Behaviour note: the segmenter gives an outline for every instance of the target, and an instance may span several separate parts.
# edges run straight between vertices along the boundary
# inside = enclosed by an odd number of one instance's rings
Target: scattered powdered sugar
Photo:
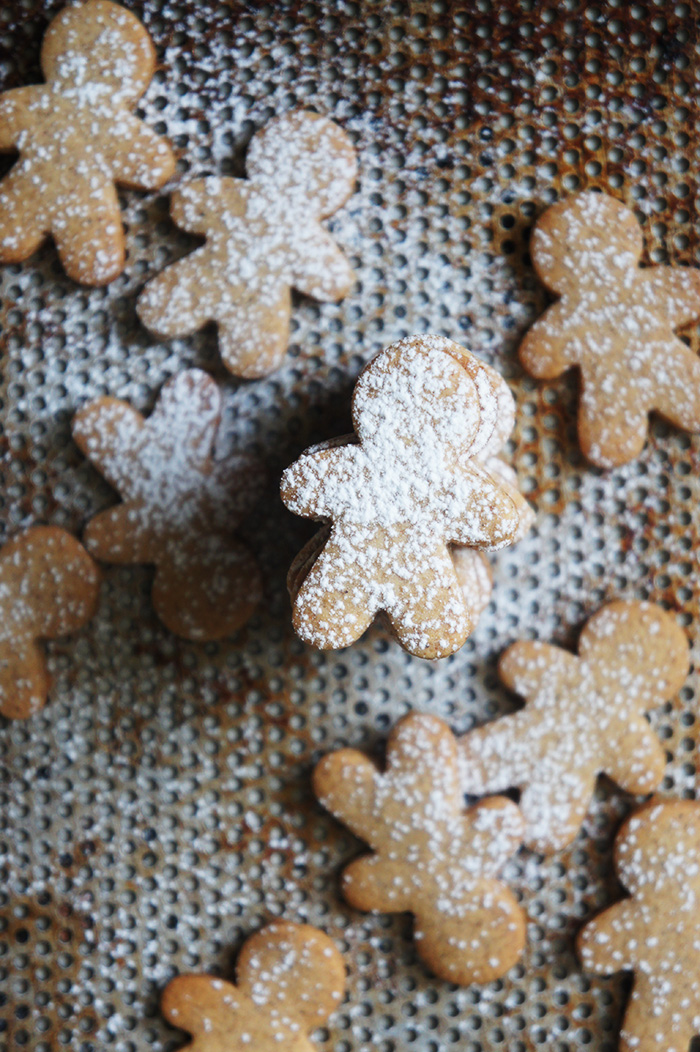
[[[106,398],[88,404],[77,415],[72,429],[78,446],[122,496],[124,503],[97,516],[86,528],[87,548],[106,561],[155,563],[154,603],[160,615],[173,630],[190,638],[219,638],[236,630],[247,620],[261,592],[258,570],[250,553],[231,537],[260,495],[264,477],[258,462],[240,453],[217,461],[214,456],[221,415],[221,397],[215,381],[198,369],[177,374],[164,388],[153,412],[147,421],[126,403]]]
[[[303,795],[317,750],[345,744],[374,748],[409,703],[439,713],[462,731],[513,706],[494,678],[494,658],[511,640],[528,636],[570,644],[573,630],[611,595],[670,602],[689,623],[696,624],[697,441],[654,422],[653,438],[638,460],[606,475],[582,467],[568,424],[574,405],[572,383],[531,383],[514,364],[518,334],[542,307],[543,293],[521,258],[532,217],[583,171],[564,160],[564,127],[600,136],[603,146],[587,153],[651,219],[644,226],[650,252],[692,257],[692,217],[681,222],[684,149],[680,70],[652,89],[666,109],[655,114],[605,75],[618,61],[602,46],[593,83],[564,90],[558,76],[523,87],[543,48],[538,34],[563,32],[564,15],[550,26],[527,13],[536,37],[524,39],[518,19],[498,29],[463,79],[438,68],[433,31],[452,24],[427,13],[425,29],[388,11],[383,36],[349,3],[276,6],[232,19],[229,5],[149,1],[138,6],[164,60],[142,104],[146,122],[176,144],[186,176],[242,175],[245,143],[276,114],[306,105],[337,120],[356,142],[361,180],[353,198],[330,223],[334,238],[351,256],[359,282],[342,305],[299,302],[292,315],[290,354],[274,376],[249,385],[223,384],[231,443],[264,453],[274,477],[304,446],[347,427],[344,412],[357,371],[382,347],[414,332],[436,332],[468,344],[507,375],[518,400],[517,430],[508,453],[539,512],[533,533],[493,557],[497,586],[476,632],[448,662],[411,660],[380,626],[343,653],[306,650],[293,638],[283,578],[306,527],[281,513],[272,493],[261,509],[259,546],[268,566],[269,609],[232,645],[203,648],[176,641],[150,614],[147,572],[109,567],[99,616],[71,643],[50,643],[51,704],[30,722],[3,727],[2,890],[10,925],[9,1039],[47,1027],[45,1043],[90,1041],[123,1052],[135,1045],[162,1051],[174,1037],[152,1010],[173,971],[231,970],[233,949],[271,916],[306,917],[345,940],[352,993],[329,1038],[355,1049],[414,1042],[425,1032],[438,1043],[519,1042],[575,1041],[617,1024],[622,984],[584,979],[570,951],[573,935],[594,899],[608,893],[608,847],[630,801],[603,778],[574,849],[546,861],[522,852],[504,870],[530,914],[527,957],[502,983],[459,989],[432,979],[412,957],[405,918],[364,916],[339,904],[334,873],[356,848],[341,828]],[[215,369],[218,355],[212,333],[156,344],[134,320],[134,298],[145,278],[193,247],[150,196],[127,194],[123,203],[130,263],[123,275],[105,290],[79,290],[58,274],[50,247],[21,268],[2,268],[4,517],[7,529],[49,517],[78,532],[90,512],[114,499],[70,442],[70,418],[84,401],[110,393],[148,414],[167,377],[188,366]],[[695,679],[669,709],[651,715],[672,755],[663,792],[694,794]],[[20,67],[38,55],[38,21],[10,14],[9,83],[31,83]],[[366,43],[399,30],[426,53],[408,56],[405,78],[392,66],[393,53],[370,54]],[[490,14],[476,13],[449,43],[470,48],[477,30],[494,30]],[[513,104],[500,102],[499,60],[512,64]],[[253,832],[238,811],[257,816]],[[425,61],[427,79],[412,74]]]

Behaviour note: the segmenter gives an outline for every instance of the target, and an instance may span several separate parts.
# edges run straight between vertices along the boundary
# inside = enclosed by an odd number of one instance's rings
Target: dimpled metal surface
[[[170,224],[166,197],[123,193],[129,257],[126,272],[105,290],[80,289],[65,278],[50,245],[25,265],[0,268],[0,466],[3,535],[36,521],[80,531],[89,516],[115,498],[70,441],[70,416],[91,396],[112,393],[148,413],[164,380],[191,364],[210,370],[227,392],[223,446],[236,444],[264,457],[271,481],[245,532],[264,565],[267,593],[264,607],[243,632],[225,645],[196,646],[172,638],[152,614],[149,569],[106,567],[100,613],[79,637],[48,646],[54,685],[47,708],[34,719],[0,726],[0,1050],[128,1052],[176,1048],[184,1039],[158,1017],[159,992],[174,973],[195,970],[232,976],[236,951],[250,931],[277,915],[322,926],[346,953],[348,998],[317,1042],[328,1052],[459,1049],[463,1052],[615,1049],[627,981],[585,977],[575,959],[572,940],[583,920],[619,895],[610,857],[615,830],[633,802],[602,779],[581,834],[570,849],[546,861],[522,852],[505,870],[529,917],[528,945],[522,962],[498,983],[462,990],[432,979],[416,959],[408,917],[355,914],[338,896],[338,872],[360,845],[314,803],[309,786],[310,767],[323,752],[346,743],[381,753],[388,728],[411,707],[435,712],[461,731],[516,704],[495,680],[495,658],[512,639],[529,636],[571,645],[582,622],[607,598],[649,597],[675,608],[697,654],[700,441],[655,420],[642,457],[606,474],[584,464],[575,438],[576,377],[540,384],[525,377],[515,358],[519,337],[547,302],[527,259],[528,236],[535,217],[558,196],[586,186],[608,190],[632,206],[643,223],[647,262],[698,263],[696,115],[699,3],[511,0],[219,3],[208,0],[126,0],[156,40],[160,67],[139,112],[177,147],[180,180],[207,173],[242,175],[246,142],[273,114],[301,105],[342,123],[357,145],[361,173],[357,193],[329,225],[356,268],[358,285],[339,306],[295,298],[291,347],[284,367],[264,381],[237,383],[221,367],[213,331],[159,344],[137,322],[134,299],[147,277],[197,244]],[[517,398],[518,414],[510,456],[538,516],[532,535],[494,559],[496,584],[491,605],[463,651],[435,665],[408,656],[378,626],[345,653],[316,653],[293,638],[285,572],[313,527],[285,512],[277,496],[278,475],[309,443],[348,432],[350,392],[359,369],[378,349],[403,336],[425,330],[463,342],[504,373]],[[40,37],[61,3],[11,0],[0,9],[0,88],[38,81]],[[680,696],[651,717],[670,755],[662,794],[695,796],[697,680],[692,674]]]

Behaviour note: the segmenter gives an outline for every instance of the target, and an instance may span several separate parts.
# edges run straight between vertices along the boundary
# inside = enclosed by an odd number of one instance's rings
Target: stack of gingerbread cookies
[[[458,737],[436,716],[412,712],[392,728],[383,770],[361,752],[344,748],[323,758],[312,773],[317,800],[370,849],[342,873],[342,894],[355,910],[413,913],[417,954],[437,977],[460,985],[498,980],[519,960],[526,941],[526,914],[502,875],[507,861],[521,849],[545,856],[569,846],[579,832],[601,772],[632,796],[651,796],[664,779],[665,753],[646,716],[680,691],[689,670],[688,640],[671,613],[651,603],[616,601],[603,606],[582,628],[577,655],[544,642],[516,641],[500,657],[500,680],[525,702],[521,710]],[[353,433],[313,446],[283,472],[280,495],[287,508],[318,526],[288,570],[294,630],[305,644],[324,650],[352,646],[378,617],[406,652],[428,661],[448,657],[464,646],[497,586],[489,554],[521,540],[536,520],[505,457],[516,407],[505,379],[471,352],[442,336],[416,335],[386,347],[359,373],[352,399]],[[0,553],[0,600],[6,626],[0,646],[0,711],[8,718],[31,718],[45,703],[51,686],[40,641],[78,631],[97,610],[100,562],[153,565],[152,606],[170,632],[199,643],[230,637],[246,624],[266,594],[255,553],[233,535],[262,495],[263,466],[242,452],[219,456],[222,388],[203,370],[191,369],[171,377],[147,419],[125,401],[103,396],[77,409],[71,430],[76,444],[122,499],[87,522],[82,542],[57,527],[36,525],[10,539]],[[353,289],[352,269],[323,224],[353,193],[358,166],[350,139],[332,120],[299,110],[272,120],[250,142],[246,180],[216,177],[187,182],[172,194],[172,219],[205,243],[146,284],[137,306],[143,325],[164,341],[215,323],[222,360],[231,375],[252,380],[278,368],[288,346],[292,288],[321,300],[339,300]],[[1,146],[20,151],[20,160],[0,184],[0,261],[21,263],[50,235],[70,278],[90,286],[111,282],[127,265],[116,185],[157,190],[176,172],[172,148],[132,113],[155,71],[152,40],[135,16],[110,0],[90,0],[57,15],[41,49],[45,83],[0,96]],[[674,332],[700,315],[700,273],[691,269],[639,266],[644,244],[635,215],[610,196],[582,192],[547,209],[531,237],[534,269],[557,300],[524,337],[519,358],[533,377],[551,378],[576,365],[583,378],[578,427],[584,456],[603,470],[628,462],[642,451],[652,409],[680,428],[700,433],[700,363]],[[621,1049],[684,1051],[700,1029],[700,804],[651,797],[622,825],[615,844],[617,873],[629,896],[584,926],[577,940],[581,964],[589,972],[634,971],[635,979],[623,1026]],[[249,938],[240,955],[236,985],[206,976],[180,976],[165,989],[162,1009],[170,1022],[194,1035],[197,1052],[308,1046],[308,1037],[343,1001],[344,959],[324,932],[279,920]]]

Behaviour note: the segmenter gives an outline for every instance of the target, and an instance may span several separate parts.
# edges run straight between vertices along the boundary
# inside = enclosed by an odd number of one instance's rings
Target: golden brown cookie
[[[476,621],[456,574],[451,555],[452,544],[492,551],[512,542],[530,511],[516,488],[489,473],[479,458],[502,428],[502,416],[491,379],[474,365],[475,379],[463,365],[470,353],[441,337],[421,336],[400,341],[379,354],[360,374],[353,397],[353,418],[358,440],[333,448],[313,447],[283,473],[282,501],[295,513],[332,524],[329,540],[299,585],[293,608],[294,627],[303,640],[324,649],[345,647],[359,638],[381,610],[399,641],[408,651],[426,658],[445,657],[461,647]]]
[[[623,970],[634,971],[634,983],[622,1025],[618,1052],[688,1052],[692,1039],[700,1034],[700,805],[696,801],[652,799],[624,823],[615,841],[615,865],[618,876],[630,897],[608,909],[586,925],[578,937],[578,953],[586,971],[607,975]]]
[[[649,412],[656,410],[676,426],[695,432],[700,431],[700,361],[673,332],[700,317],[700,270],[665,266],[638,267],[643,250],[642,232],[632,211],[610,196],[586,191],[567,198],[550,207],[535,223],[530,252],[539,278],[559,298],[531,328],[518,351],[524,367],[536,378],[552,379],[574,365],[581,370],[582,388],[578,419],[579,436],[583,453],[596,465],[607,468],[627,462],[640,454],[646,439]]]
[[[498,672],[505,685],[526,699],[525,708],[467,734],[460,741],[460,754],[464,765],[462,783],[465,793],[479,795],[516,787],[522,791],[520,806],[527,823],[526,846],[543,853],[559,850],[575,839],[588,808],[599,772],[606,774],[625,790],[637,794],[650,793],[660,785],[665,769],[665,752],[644,715],[670,698],[681,688],[689,669],[688,639],[669,613],[651,603],[618,601],[601,608],[588,622],[581,633],[578,657],[558,647],[538,642],[516,642],[502,656]]]
[[[277,920],[253,935],[245,942],[238,959],[236,985],[206,975],[184,975],[172,980],[163,993],[162,1012],[171,1024],[190,1033],[194,1040],[185,1047],[200,1052],[277,1052],[282,1049],[292,1052],[313,1052],[314,1046],[308,1035],[327,1021],[342,1001],[345,987],[345,967],[341,954],[328,936],[313,927]]]
[[[147,31],[134,15],[111,0],[88,0],[84,5],[67,7],[50,23],[41,49],[41,66],[47,84],[16,89],[0,95],[0,151],[19,151],[21,157],[0,184],[0,262],[11,263],[28,259],[49,235],[54,239],[63,265],[71,278],[86,285],[103,285],[114,279],[124,269],[125,241],[115,184],[141,189],[157,189],[164,185],[174,172],[175,160],[169,145],[131,112],[150,83],[155,67],[155,52]]]
[[[176,634],[197,641],[218,639],[232,634],[248,621],[263,593],[260,572],[253,555],[232,535],[259,496],[263,479],[262,467],[247,454],[216,460],[215,445],[221,414],[221,395],[215,382],[201,370],[189,370],[174,377],[164,387],[148,421],[125,402],[103,397],[88,404],[74,417],[73,436],[78,446],[122,497],[124,502],[97,515],[87,526],[84,541],[89,551],[105,562],[155,564],[156,570],[152,596],[156,612],[167,627]]]
[[[57,527],[37,526],[29,529],[11,539],[0,551],[0,621],[2,628],[0,639],[0,714],[8,718],[28,718],[44,707],[50,682],[43,651],[38,640],[56,638],[77,631],[95,614],[99,596],[99,572],[89,555],[72,535]]]
[[[250,378],[266,375],[281,365],[288,345],[292,287],[320,301],[336,301],[346,296],[355,279],[348,262],[320,222],[338,210],[353,192],[357,171],[355,150],[345,132],[330,120],[305,110],[279,116],[256,134],[247,150],[247,181],[219,176],[196,180],[172,196],[172,218],[180,228],[207,238],[204,246],[169,267],[147,285],[138,302],[138,312],[145,325],[160,338],[189,335],[211,321],[217,324],[220,350],[225,365],[234,375]]]
[[[415,915],[414,935],[418,954],[438,977],[457,983],[487,982],[504,975],[520,956],[525,940],[525,915],[510,891],[496,876],[521,843],[524,823],[516,805],[504,798],[492,798],[466,811],[460,784],[457,744],[448,726],[436,717],[413,713],[396,724],[387,743],[387,766],[383,775],[363,753],[347,748],[326,756],[314,770],[313,790],[322,804],[373,850],[344,869],[342,891],[349,904],[357,909],[387,912],[409,911]]]

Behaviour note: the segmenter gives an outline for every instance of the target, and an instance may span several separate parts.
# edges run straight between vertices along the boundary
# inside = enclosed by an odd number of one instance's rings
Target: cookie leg
[[[700,359],[676,337],[663,344],[659,344],[655,351],[655,360],[664,363],[664,368],[659,370],[655,379],[654,398],[654,406],[659,413],[677,427],[693,432],[700,432]]]
[[[225,638],[234,634],[249,620],[262,597],[262,584],[260,571],[252,554],[244,547],[219,538],[211,537],[192,545],[182,545],[169,554],[166,560],[158,564],[152,591],[153,606],[162,622],[177,636],[196,641],[207,641]]]
[[[104,187],[99,198],[76,194],[56,202],[51,231],[62,263],[67,274],[78,283],[93,286],[107,285],[123,271],[125,262],[125,240],[116,192],[110,184]]]
[[[452,902],[449,911],[441,911],[437,902],[424,901],[416,912],[414,935],[418,954],[433,972],[441,978],[462,985],[490,982],[503,976],[519,960],[525,944],[526,930],[524,913],[509,888],[495,886],[492,881],[474,882],[473,889],[460,901]]]
[[[314,564],[300,587],[293,605],[293,621],[295,630],[301,639],[321,649],[339,649],[348,646],[359,638],[374,620],[376,608],[371,596],[371,582],[353,566],[347,565],[347,552],[339,550],[336,544],[331,541]]]
[[[430,573],[420,574],[396,586],[393,599],[387,612],[394,634],[403,647],[412,654],[429,659],[447,656],[461,648],[474,627],[470,610],[457,580],[450,556],[446,553],[447,565],[444,570],[431,562]]]
[[[633,989],[622,1024],[619,1049],[622,1052],[688,1052],[691,1040],[695,1035],[692,1026],[688,1026],[683,1016],[693,1014],[690,1010],[679,1009],[680,997],[654,997],[653,983],[637,972]]]
[[[0,714],[9,719],[27,719],[44,707],[49,689],[50,681],[43,651],[40,645],[27,638],[14,641],[12,647],[5,645],[0,652]]]
[[[41,245],[47,238],[46,224],[41,217],[37,195],[32,194],[27,180],[18,164],[5,178],[0,185],[0,263],[16,263],[28,259]]]
[[[587,384],[584,378],[578,417],[578,429],[581,448],[587,458],[599,467],[608,468],[621,465],[635,459],[643,449],[648,432],[648,413],[636,405],[634,391],[627,400],[620,391],[602,392],[600,384],[595,381]]]
[[[283,285],[273,296],[263,292],[258,297],[237,305],[225,320],[219,319],[219,340],[220,352],[225,365],[236,376],[251,379],[265,376],[279,367],[285,355],[289,341],[289,325],[291,308],[290,289]]]
[[[205,278],[212,264],[206,248],[202,249],[169,266],[146,285],[137,302],[137,312],[142,322],[151,332],[164,339],[193,334],[213,320],[216,312],[212,296],[212,283]]]

